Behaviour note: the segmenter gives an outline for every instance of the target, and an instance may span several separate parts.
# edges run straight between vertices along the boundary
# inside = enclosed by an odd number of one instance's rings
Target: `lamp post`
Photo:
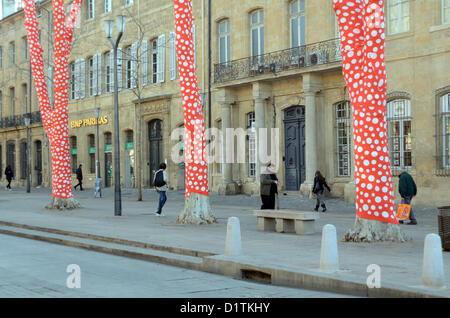
[[[97,106],[94,110],[96,121],[97,130],[96,137],[96,152],[97,156],[96,161],[96,181],[95,188],[96,194],[96,198],[98,193],[99,194],[101,198],[101,183],[100,162],[100,158],[99,137],[99,126],[100,108],[98,107]]]
[[[27,146],[26,154],[27,152],[26,176],[27,183],[26,188],[26,192],[29,193],[30,193],[30,187],[31,189],[30,180],[30,168],[29,159],[31,155],[30,152],[30,132],[29,127],[31,123],[31,121],[30,114],[26,114],[24,117],[24,122],[26,127],[27,133],[27,141],[26,148]]]
[[[107,37],[111,44],[113,48],[114,56],[114,89],[115,131],[114,153],[115,157],[114,160],[115,164],[114,173],[115,193],[114,204],[114,210],[115,216],[121,216],[122,209],[121,204],[120,172],[120,153],[119,130],[119,112],[118,89],[117,60],[117,54],[118,46],[123,34],[125,27],[126,21],[126,17],[122,15],[118,15],[116,19],[118,30],[118,36],[115,42],[112,38],[112,35],[114,27],[114,20],[108,20],[104,21],[105,30]]]

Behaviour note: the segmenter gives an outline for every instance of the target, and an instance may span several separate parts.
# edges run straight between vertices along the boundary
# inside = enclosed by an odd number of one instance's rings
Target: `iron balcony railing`
[[[334,39],[325,41],[269,53],[262,55],[249,57],[219,64],[215,64],[214,69],[214,81],[216,84],[263,75],[270,73],[276,73],[313,66],[327,64],[340,61],[342,60],[341,49],[341,45],[339,39]]]
[[[4,129],[14,127],[24,127],[25,125],[25,118],[28,116],[25,114],[21,115],[18,115],[0,118],[0,129]],[[37,112],[32,112],[30,115],[30,125],[37,124],[41,124],[42,122],[40,111],[35,111]]]

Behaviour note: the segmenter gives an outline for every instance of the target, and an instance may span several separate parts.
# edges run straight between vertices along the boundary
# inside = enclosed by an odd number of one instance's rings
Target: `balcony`
[[[236,80],[249,78],[271,73],[277,73],[314,66],[327,64],[342,61],[341,48],[339,39],[334,39],[307,45],[274,52],[258,56],[254,56],[228,62],[214,65],[214,84],[224,83]]]
[[[12,116],[1,118],[0,121],[0,129],[3,129],[15,127],[25,127],[25,123],[24,118],[25,120],[26,115],[14,115],[16,116]],[[40,111],[36,111],[31,113],[31,118],[30,125],[37,124],[41,124],[42,122]]]

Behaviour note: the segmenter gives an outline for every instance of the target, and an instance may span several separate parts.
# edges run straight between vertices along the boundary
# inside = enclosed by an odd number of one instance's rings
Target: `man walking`
[[[11,191],[11,182],[13,178],[14,175],[10,165],[8,165],[5,171],[5,175],[8,182],[7,187],[6,185],[6,189],[10,189],[8,190]]]
[[[82,164],[80,164],[76,171],[77,179],[78,179],[78,183],[74,188],[76,189],[79,185],[80,187],[80,191],[83,191],[82,184],[83,175],[82,174]]]
[[[155,173],[154,180],[153,180],[156,190],[159,194],[159,202],[158,209],[155,213],[155,215],[160,216],[164,216],[163,212],[162,214],[162,209],[167,199],[166,193],[168,189],[168,179],[166,169],[166,165],[165,163],[161,163],[159,167],[159,170]]]
[[[406,172],[404,168],[401,168],[399,178],[399,192],[402,198],[402,202],[410,205],[413,197],[417,194],[417,188],[415,183],[411,175]],[[417,225],[417,220],[416,220],[411,206],[410,213],[410,218],[409,216],[410,221],[407,225]],[[403,220],[399,220],[400,224],[403,224]]]

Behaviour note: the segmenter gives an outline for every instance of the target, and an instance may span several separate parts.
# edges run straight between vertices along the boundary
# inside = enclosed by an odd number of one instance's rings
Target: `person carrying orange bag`
[[[411,175],[407,173],[403,167],[400,168],[399,183],[399,192],[402,198],[402,204],[410,205],[409,221],[408,225],[417,225],[417,221],[412,210],[411,202],[413,197],[417,195],[417,188],[415,183]],[[402,219],[398,223],[403,224]]]

